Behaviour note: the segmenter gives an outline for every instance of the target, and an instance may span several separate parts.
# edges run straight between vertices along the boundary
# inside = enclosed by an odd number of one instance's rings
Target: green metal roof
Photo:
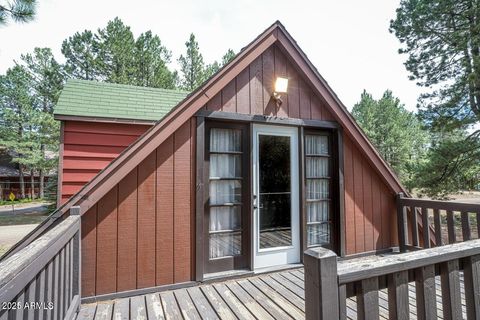
[[[152,88],[116,84],[93,81],[70,79],[67,82],[60,96],[57,104],[54,110],[54,115],[80,116],[125,119],[157,121],[164,117],[168,112],[187,96],[187,92],[175,90]]]

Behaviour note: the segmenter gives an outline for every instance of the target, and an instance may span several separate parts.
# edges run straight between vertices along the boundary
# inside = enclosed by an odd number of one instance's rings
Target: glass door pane
[[[259,248],[262,249],[278,247],[283,247],[292,245],[291,204],[291,185],[290,136],[259,135],[259,144],[258,148],[259,156],[259,225]]]
[[[331,153],[330,140],[328,135],[305,135],[305,160],[306,186],[307,246],[327,245],[332,243],[332,233],[331,198],[330,189],[331,191]]]
[[[242,172],[241,161],[242,157],[241,134],[241,130],[218,128],[211,128],[210,133],[209,158],[209,259],[215,259],[236,256],[242,253],[241,217],[242,211]]]

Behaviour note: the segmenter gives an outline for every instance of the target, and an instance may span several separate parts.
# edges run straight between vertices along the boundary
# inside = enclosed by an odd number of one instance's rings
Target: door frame
[[[253,124],[272,124],[295,127],[299,130],[299,154],[300,178],[303,182],[304,162],[303,145],[304,135],[302,131],[319,130],[332,132],[332,136],[334,144],[335,168],[336,179],[333,187],[337,196],[335,208],[335,214],[338,218],[337,240],[338,239],[336,251],[340,257],[345,257],[345,219],[344,210],[345,206],[344,193],[343,160],[343,129],[336,121],[324,120],[308,120],[288,118],[278,118],[273,116],[253,115],[201,109],[195,115],[197,125],[195,135],[196,142],[195,147],[196,154],[195,159],[195,170],[192,174],[192,191],[195,195],[195,207],[192,207],[192,225],[196,225],[192,230],[192,277],[197,281],[203,281],[205,273],[204,262],[204,248],[203,243],[204,239],[204,214],[205,202],[208,197],[208,180],[205,180],[204,164],[205,158],[205,131],[206,123],[211,121],[216,123],[241,124],[249,127],[249,136],[251,136]],[[301,211],[301,237],[302,253],[307,249],[306,244],[305,224],[306,216],[304,203],[305,189],[304,183],[300,183]],[[253,271],[253,253],[250,251],[248,269]],[[245,172],[248,176],[248,186],[252,185],[251,172]],[[247,221],[251,226],[254,221]],[[250,151],[249,156],[249,162],[252,156]],[[303,254],[300,254],[301,259],[303,263]],[[251,195],[246,199],[252,200]]]
[[[252,254],[253,260],[252,264],[254,269],[268,267],[270,266],[257,266],[258,261],[262,260],[262,256],[270,256],[271,259],[281,259],[281,256],[298,254],[298,257],[292,257],[297,261],[289,263],[297,263],[301,261],[302,244],[301,210],[300,187],[300,174],[299,141],[300,139],[298,129],[294,127],[265,124],[254,124],[252,134],[250,138],[252,142],[252,196],[254,197],[251,215],[253,220],[252,237]],[[259,248],[259,194],[259,169],[258,165],[260,160],[259,149],[259,138],[261,134],[275,136],[290,137],[290,144],[291,200],[291,226],[292,242],[291,246],[262,249]],[[280,263],[278,265],[287,264],[290,262]],[[292,251],[299,251],[293,254]]]
[[[237,123],[228,123],[227,122],[207,122],[205,125],[203,170],[203,181],[208,186],[210,178],[209,173],[209,143],[210,139],[209,135],[210,129],[214,128],[233,129],[241,130],[242,134],[241,142],[243,153],[241,156],[241,165],[242,175],[241,186],[242,190],[241,197],[242,201],[241,210],[241,234],[242,238],[241,243],[242,249],[242,254],[237,256],[231,256],[223,258],[209,259],[209,247],[208,243],[209,235],[209,193],[208,188],[205,188],[203,206],[203,227],[201,232],[203,233],[203,261],[205,273],[213,273],[231,270],[251,268],[250,258],[251,242],[251,225],[249,217],[251,209],[250,193],[251,195],[250,178],[250,168],[249,159],[250,141],[249,128],[245,124]]]

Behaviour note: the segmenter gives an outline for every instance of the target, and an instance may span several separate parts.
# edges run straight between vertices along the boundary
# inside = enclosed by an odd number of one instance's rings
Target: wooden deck
[[[304,286],[304,268],[300,268],[291,270],[267,274],[186,288],[103,302],[82,305],[76,320],[117,319],[214,319],[305,319]],[[382,290],[379,295],[380,319],[388,319],[388,306],[386,290]],[[415,292],[414,284],[410,284],[410,319],[417,319],[416,313]],[[352,320],[357,319],[355,297],[347,300],[347,317]],[[442,302],[439,279],[437,279],[437,307],[439,311],[439,319],[442,319]],[[463,292],[463,276],[461,280],[462,301],[464,301]],[[463,304],[464,319],[466,317],[465,308]]]

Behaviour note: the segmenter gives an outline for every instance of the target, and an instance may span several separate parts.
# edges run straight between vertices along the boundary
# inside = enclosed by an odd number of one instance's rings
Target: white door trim
[[[253,155],[252,159],[253,183],[253,194],[257,195],[253,205],[254,208],[258,207],[259,174],[258,169],[259,158],[258,149],[259,135],[263,134],[267,135],[282,136],[286,136],[290,137],[291,186],[291,209],[292,245],[285,247],[279,247],[264,249],[259,249],[259,209],[253,209],[253,242],[252,240],[253,263],[254,269],[264,268],[288,264],[300,263],[300,210],[299,187],[299,156],[298,143],[299,139],[298,128],[294,127],[289,127],[258,124],[253,125],[252,143]]]

